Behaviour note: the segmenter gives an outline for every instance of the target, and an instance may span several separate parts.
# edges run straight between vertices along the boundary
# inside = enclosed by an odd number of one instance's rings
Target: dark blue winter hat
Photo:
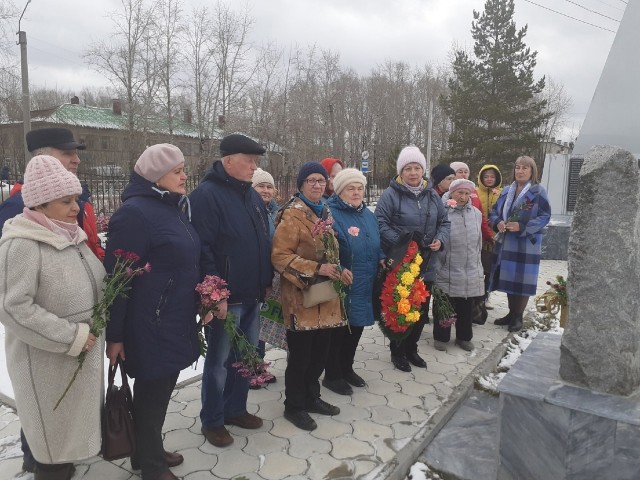
[[[326,170],[321,163],[317,162],[307,162],[301,166],[298,174],[297,181],[297,186],[298,190],[300,190],[305,179],[310,175],[314,173],[320,174],[328,181],[328,175]]]

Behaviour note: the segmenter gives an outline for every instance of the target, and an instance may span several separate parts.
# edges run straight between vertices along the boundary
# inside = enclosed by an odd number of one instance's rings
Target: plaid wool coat
[[[496,243],[494,250],[493,264],[489,291],[499,290],[508,294],[523,296],[532,296],[536,294],[537,283],[541,256],[542,230],[550,221],[551,209],[545,189],[538,184],[533,184],[523,197],[514,203],[509,214],[518,210],[523,202],[530,202],[533,206],[527,210],[519,210],[520,232],[506,232],[503,243]],[[489,221],[492,228],[497,232],[497,225],[502,219],[502,212],[509,190],[516,187],[512,185],[503,189],[489,216]]]

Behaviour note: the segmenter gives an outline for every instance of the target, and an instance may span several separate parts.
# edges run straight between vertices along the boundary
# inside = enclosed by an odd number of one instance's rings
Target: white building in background
[[[585,154],[595,145],[611,145],[620,147],[633,153],[640,159],[640,56],[637,51],[640,45],[640,0],[628,0],[627,6],[602,72],[588,111],[576,142],[571,153],[551,153],[546,155],[541,183],[547,189],[552,211],[552,217],[543,242],[543,258],[552,259],[566,259],[571,222],[579,186],[579,176]]]

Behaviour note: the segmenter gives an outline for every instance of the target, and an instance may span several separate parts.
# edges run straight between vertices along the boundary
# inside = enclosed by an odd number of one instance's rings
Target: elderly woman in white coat
[[[90,458],[98,454],[101,448],[100,417],[103,395],[103,362],[104,342],[90,334],[92,307],[101,299],[105,270],[86,244],[87,237],[76,221],[78,210],[77,198],[82,189],[77,177],[66,170],[56,158],[39,154],[27,164],[22,192],[25,206],[23,213],[5,223],[0,242],[0,256],[3,267],[0,273],[0,322],[5,326],[7,367],[15,395],[17,409],[24,432],[36,461],[35,480],[65,480],[72,477],[73,462]],[[54,406],[63,393],[78,365],[78,355],[83,351],[87,352],[85,361],[74,383],[56,410]]]
[[[473,313],[478,302],[482,300],[484,293],[484,276],[481,260],[482,235],[481,231],[482,213],[472,205],[470,198],[475,192],[475,183],[466,179],[456,179],[450,184],[449,191],[442,197],[447,209],[448,217],[451,224],[450,237],[450,247],[446,252],[438,269],[435,285],[446,294],[455,311],[456,345],[467,351],[474,350],[472,326]],[[445,351],[451,334],[451,326],[443,326],[440,322],[447,319],[437,318],[437,305],[434,299],[434,345],[437,350]]]

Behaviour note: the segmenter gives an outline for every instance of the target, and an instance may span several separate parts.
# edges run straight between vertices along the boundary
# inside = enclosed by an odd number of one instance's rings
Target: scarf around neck
[[[510,186],[505,203],[503,207],[502,214],[502,219],[507,223],[509,216],[509,214],[514,204],[523,198],[532,185],[530,181],[526,184],[516,199],[515,195],[517,188],[517,183],[514,181]]]
[[[44,213],[24,207],[23,212],[24,218],[42,226],[52,232],[59,235],[72,244],[77,245],[85,240],[81,235],[82,230],[77,223],[69,223],[63,222],[49,218]]]
[[[299,194],[299,198],[307,205],[311,208],[314,213],[320,218],[322,217],[322,212],[324,207],[324,203],[322,199],[318,203],[314,203],[310,200],[301,192]]]

